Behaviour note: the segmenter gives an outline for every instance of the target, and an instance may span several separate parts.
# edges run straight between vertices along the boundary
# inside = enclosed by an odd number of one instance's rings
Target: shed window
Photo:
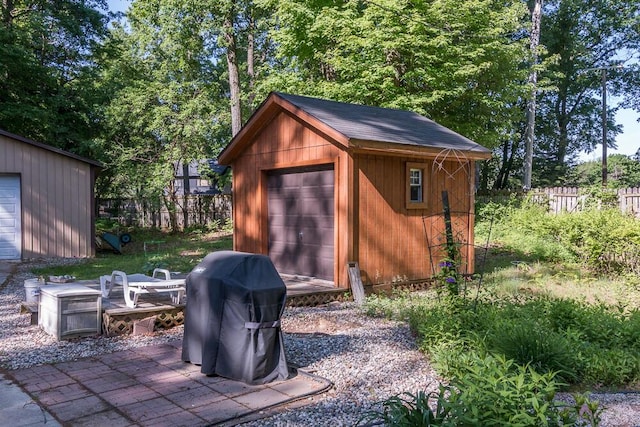
[[[425,191],[425,177],[426,165],[418,163],[407,163],[406,168],[407,184],[406,208],[409,209],[426,208]]]
[[[419,203],[423,201],[423,189],[422,185],[423,171],[422,169],[418,169],[410,168],[410,201],[413,202]]]

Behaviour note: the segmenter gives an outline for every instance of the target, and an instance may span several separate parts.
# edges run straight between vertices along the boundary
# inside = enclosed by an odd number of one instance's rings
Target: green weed
[[[572,405],[555,400],[558,384],[553,373],[538,374],[530,365],[521,366],[502,356],[479,355],[472,352],[460,355],[458,362],[451,370],[452,376],[449,384],[440,386],[438,392],[402,393],[380,403],[381,410],[370,410],[357,424],[379,425],[416,427],[429,426],[550,426],[599,425],[601,409],[598,404],[581,395],[573,395],[576,403]]]

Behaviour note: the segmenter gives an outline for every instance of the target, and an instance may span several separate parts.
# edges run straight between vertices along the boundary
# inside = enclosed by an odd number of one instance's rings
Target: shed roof
[[[0,135],[43,149],[86,163],[99,168],[104,167],[101,163],[75,154],[43,143],[37,142],[33,140],[8,132],[4,130],[0,129]]]
[[[475,158],[488,158],[492,155],[490,150],[455,132],[425,117],[410,111],[346,103],[323,99],[277,92],[272,92],[243,128],[223,151],[219,157],[220,163],[226,164],[241,151],[252,135],[256,135],[264,125],[281,110],[287,110],[313,125],[312,121],[327,134],[341,140],[348,147],[362,147],[361,141],[386,144],[436,151],[451,149],[468,153]],[[276,104],[280,108],[273,108]]]

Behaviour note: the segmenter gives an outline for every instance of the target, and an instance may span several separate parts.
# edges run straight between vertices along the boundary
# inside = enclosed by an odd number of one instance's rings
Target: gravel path
[[[433,391],[438,389],[438,379],[423,354],[417,351],[415,340],[405,323],[364,316],[353,303],[342,303],[318,308],[288,308],[282,319],[288,362],[333,382],[334,387],[326,393],[308,400],[304,406],[280,412],[268,418],[243,424],[247,427],[266,426],[351,426],[377,402],[399,393],[418,390]],[[182,338],[183,328],[179,327],[164,331],[158,331],[149,336],[101,337],[59,342],[36,326],[29,325],[29,315],[19,314],[19,307],[24,298],[24,280],[33,277],[28,271],[36,264],[22,264],[0,291],[0,367],[10,370],[25,368],[39,364],[73,360],[94,355],[174,341]],[[599,400],[606,406],[601,423],[603,427],[621,427],[640,426],[640,394],[594,394],[593,398]]]

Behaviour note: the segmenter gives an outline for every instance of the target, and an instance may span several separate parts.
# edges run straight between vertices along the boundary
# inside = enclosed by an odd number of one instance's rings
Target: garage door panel
[[[273,234],[278,233],[277,238],[271,239],[271,243],[280,243],[289,245],[296,244],[298,240],[297,235],[294,230],[290,230],[283,228],[278,229],[273,229],[272,232]]]
[[[302,227],[298,233],[297,237],[304,245],[319,246],[317,245],[328,246],[326,245],[332,246],[333,240],[333,232],[329,233],[329,230],[324,229],[315,227]]]
[[[322,217],[327,216],[334,217],[333,200],[320,200],[312,198],[301,200],[301,201],[297,207],[298,214],[302,214],[309,217],[313,218],[317,218],[317,222],[321,224]]]
[[[7,183],[5,186],[1,187],[0,190],[0,203],[4,203],[8,200],[12,201],[16,199],[16,189],[15,189],[9,186],[11,185]],[[0,180],[5,179],[8,181],[8,178],[4,178],[0,177]],[[1,182],[0,185],[2,185]]]
[[[13,202],[0,201],[0,216],[6,216],[10,214],[14,214],[17,213],[17,203],[14,198]]]
[[[333,255],[333,249],[330,247],[319,245],[309,245],[314,248],[315,254],[314,252],[314,257],[325,259],[330,258],[328,259],[332,259]]]
[[[303,187],[312,187],[316,188],[321,186],[333,188],[334,180],[333,174],[326,173],[329,171],[324,170],[322,171],[316,171],[308,172],[298,175],[300,181]]]
[[[322,187],[301,187],[296,191],[297,197],[318,199],[322,198],[327,199],[333,199],[327,193],[333,189],[333,186],[324,186]]]
[[[1,230],[5,228],[15,229],[17,226],[17,222],[15,218],[4,218],[0,217],[0,230]]]
[[[298,202],[292,199],[288,200],[277,199],[279,200],[274,200],[269,203],[273,207],[272,211],[274,215],[285,215],[289,212],[296,209]]]
[[[270,175],[268,179],[269,243],[269,254],[278,270],[283,273],[311,276],[333,280],[334,230],[334,170],[325,169],[313,171],[290,171],[276,175]]]

